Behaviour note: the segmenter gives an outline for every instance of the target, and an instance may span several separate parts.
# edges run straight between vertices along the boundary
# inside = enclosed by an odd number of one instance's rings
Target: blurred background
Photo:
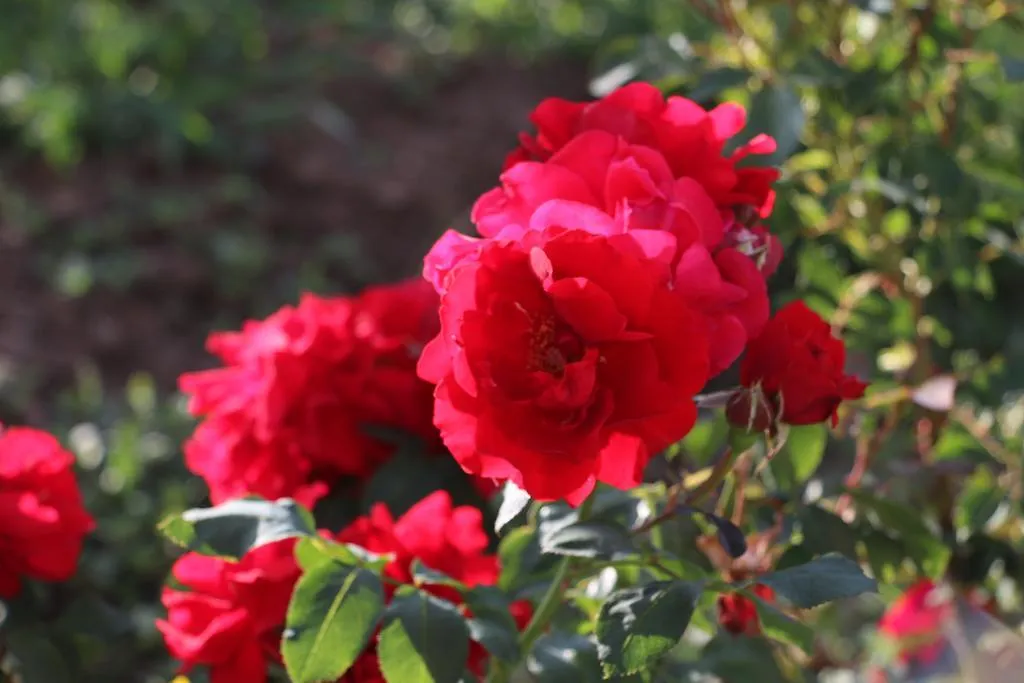
[[[549,95],[583,100],[639,78],[707,105],[734,99],[750,108],[749,133],[766,132],[778,139],[784,172],[771,228],[782,237],[788,256],[773,285],[778,303],[799,295],[845,330],[861,371],[883,389],[948,371],[958,375],[958,412],[935,451],[952,462],[999,449],[1020,455],[1024,411],[1024,11],[1008,0],[305,0],[8,0],[0,18],[0,422],[35,425],[58,433],[80,458],[87,504],[100,521],[74,582],[24,594],[41,618],[17,631],[26,682],[146,683],[171,680],[174,669],[154,628],[160,586],[175,555],[152,531],[163,514],[203,502],[204,489],[181,465],[179,445],[192,427],[174,386],[180,372],[212,366],[202,347],[206,335],[293,302],[302,290],[336,294],[415,274],[428,245],[447,227],[464,225],[474,197],[492,186],[532,107]],[[894,432],[881,457],[910,447],[914,433]]]

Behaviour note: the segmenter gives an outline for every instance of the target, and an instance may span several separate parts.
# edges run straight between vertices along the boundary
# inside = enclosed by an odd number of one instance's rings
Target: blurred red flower
[[[718,608],[718,621],[721,627],[733,635],[740,635],[755,636],[761,634],[761,629],[756,606],[753,600],[739,593],[729,593],[720,595],[717,602]],[[774,602],[775,594],[771,588],[762,584],[756,584],[752,590],[758,597],[767,602]]]
[[[189,411],[203,420],[185,448],[187,467],[206,480],[214,503],[252,493],[273,499],[290,495],[310,506],[339,476],[366,477],[391,454],[393,447],[365,431],[370,425],[408,431],[436,444],[439,438],[431,423],[431,387],[416,377],[415,364],[422,347],[437,331],[437,296],[428,284],[416,279],[400,284],[371,288],[356,298],[304,296],[297,307],[285,307],[263,321],[248,321],[240,332],[215,333],[208,340],[208,348],[225,363],[225,367],[182,375],[179,382],[182,391],[190,396]]]
[[[75,574],[85,535],[94,528],[94,522],[85,509],[73,468],[76,460],[51,434],[34,429],[19,426],[0,430],[0,597],[14,597],[21,589],[22,579],[26,577],[48,581],[66,581]]]

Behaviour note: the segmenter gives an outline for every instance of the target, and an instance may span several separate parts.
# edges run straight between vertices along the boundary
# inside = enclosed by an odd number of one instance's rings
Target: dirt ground
[[[352,263],[330,266],[330,284],[339,291],[352,291],[367,281],[416,274],[420,257],[444,227],[464,222],[473,198],[495,183],[502,162],[532,107],[545,96],[585,97],[585,65],[564,60],[526,66],[488,57],[458,66],[430,88],[429,96],[409,99],[382,80],[333,83],[323,97],[350,117],[354,134],[347,136],[307,120],[284,126],[267,139],[262,159],[242,171],[255,182],[259,201],[245,208],[247,230],[270,245],[270,259],[258,282],[240,284],[256,293],[268,282],[286,280],[307,262],[322,257],[323,244],[340,237],[349,240]],[[151,191],[186,197],[201,193],[237,170],[201,163],[165,170],[139,154],[116,156],[88,157],[72,171],[59,173],[36,161],[13,163],[0,157],[7,178],[42,218],[43,230],[30,231],[0,206],[0,353],[17,373],[30,375],[35,388],[24,418],[43,418],[53,391],[68,385],[72,369],[91,362],[108,385],[120,387],[127,376],[140,369],[152,373],[161,388],[172,389],[178,373],[211,364],[202,347],[211,328],[265,312],[288,301],[224,294],[217,258],[197,258],[194,243],[234,218],[239,208],[211,202],[195,215],[157,231],[135,224],[126,231],[137,276],[125,289],[97,286],[75,299],[57,293],[40,262],[46,249],[70,239],[110,213],[126,214],[124,194],[115,190],[128,184],[136,197]],[[130,220],[148,220],[143,213]]]

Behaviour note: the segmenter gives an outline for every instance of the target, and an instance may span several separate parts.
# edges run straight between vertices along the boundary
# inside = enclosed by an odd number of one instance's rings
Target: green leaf
[[[501,539],[498,550],[501,569],[499,584],[502,589],[510,591],[524,586],[544,559],[557,560],[557,558],[542,558],[536,531],[532,528],[526,527],[521,527],[512,530]]]
[[[599,655],[605,675],[633,673],[647,669],[655,659],[671,650],[681,639],[691,619],[695,605],[702,591],[701,585],[689,582],[676,581],[672,582],[657,582],[616,592],[603,605],[599,615],[596,628]]]
[[[334,562],[346,565],[361,567],[377,571],[384,567],[391,559],[391,555],[379,555],[352,544],[339,543],[317,536],[308,536],[300,539],[295,548],[295,557],[300,567],[305,571],[309,571],[316,566],[323,564]]]
[[[383,593],[380,578],[369,570],[330,562],[315,565],[302,576],[297,584],[287,611],[286,625],[282,641],[282,651],[285,665],[292,683],[313,683],[336,680],[348,670],[366,646],[380,621],[383,611]]]
[[[723,90],[745,84],[749,79],[751,75],[749,71],[732,67],[724,67],[710,70],[702,74],[696,84],[685,93],[688,98],[702,103],[714,97]]]
[[[750,598],[755,604],[763,632],[770,638],[793,645],[810,654],[813,650],[814,642],[814,631],[808,625],[791,618],[772,605],[766,602],[751,591],[742,591],[746,597]]]
[[[719,634],[706,644],[701,653],[699,664],[703,670],[712,673],[723,681],[749,681],[756,680],[756,683],[790,683],[780,670],[773,651],[773,643],[765,638],[728,634]],[[685,680],[694,680],[686,678],[677,678],[665,681],[675,683]]]
[[[831,554],[817,558],[806,564],[759,576],[758,582],[767,585],[798,607],[806,609],[840,599],[877,591],[877,582],[865,575],[858,564],[849,558],[836,554]]]
[[[468,622],[471,639],[480,644],[492,655],[508,662],[519,661],[518,626],[510,611],[510,600],[501,590],[493,586],[480,585],[465,591],[463,596],[472,615]]]
[[[615,559],[636,554],[629,531],[613,523],[588,521],[571,524],[540,535],[540,545],[542,553],[591,558]]]
[[[1007,501],[1007,494],[999,485],[992,471],[986,467],[978,467],[965,484],[957,500],[955,511],[955,518],[958,527],[973,532],[982,531],[996,513],[1001,505]]]
[[[825,554],[831,552],[838,552],[852,559],[857,559],[857,531],[835,514],[816,505],[808,505],[800,509],[798,514],[804,539],[803,544],[816,554]]]
[[[441,572],[426,566],[419,558],[413,560],[411,567],[411,571],[414,582],[417,586],[432,585],[447,586],[455,589],[461,592],[466,588],[464,584],[457,580]]]
[[[781,83],[765,85],[752,99],[749,115],[748,133],[741,139],[749,140],[756,133],[765,133],[775,138],[777,145],[776,153],[755,158],[758,165],[779,165],[799,148],[805,122],[805,118],[799,95],[788,85]]]
[[[254,548],[288,538],[315,535],[315,524],[310,513],[293,500],[285,498],[274,502],[251,498],[230,501],[212,508],[195,508],[167,518],[159,525],[160,531],[170,540],[188,550],[207,555],[238,559]]]
[[[1015,82],[1024,81],[1024,59],[1005,56],[1000,56],[1000,62],[1005,76],[1008,81]]]
[[[818,468],[823,458],[828,437],[826,424],[813,424],[789,427],[783,447],[772,459],[770,465],[774,476],[781,490],[788,492],[796,491],[811,477]]]
[[[922,519],[919,512],[899,503],[875,497],[859,489],[847,490],[859,504],[871,511],[890,537],[894,534],[904,545],[903,552],[920,568],[930,576],[937,576],[944,568],[949,558],[950,550],[941,540],[935,536]]]
[[[458,683],[461,679],[469,651],[469,631],[465,620],[455,605],[414,588],[404,586],[396,594],[386,613],[385,623],[380,635],[377,650],[382,672],[389,683]]]
[[[595,643],[584,636],[556,631],[541,637],[535,644],[527,659],[527,669],[537,683],[602,683],[602,676]]]
[[[502,493],[502,500],[496,518],[494,528],[496,534],[500,535],[504,528],[522,513],[529,505],[531,501],[529,494],[510,481],[505,484]]]

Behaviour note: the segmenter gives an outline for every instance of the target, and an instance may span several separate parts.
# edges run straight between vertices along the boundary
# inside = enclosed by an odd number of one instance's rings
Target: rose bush
[[[237,562],[190,552],[177,561],[171,574],[177,585],[165,588],[162,601],[169,615],[156,623],[171,653],[183,663],[184,672],[200,664],[208,668],[212,683],[258,683],[267,680],[268,666],[282,663],[281,642],[289,600],[301,573],[295,557],[296,539],[288,538],[251,549]],[[321,530],[320,536],[388,557],[383,574],[389,579],[388,594],[393,594],[397,585],[413,585],[412,563],[419,562],[470,587],[496,584],[500,570],[497,558],[486,553],[488,539],[483,528],[479,509],[454,505],[447,493],[438,491],[419,502],[396,521],[384,505],[375,505],[368,516],[358,518],[337,535]],[[384,680],[374,646],[370,645],[340,680],[346,683],[373,683]],[[467,669],[481,675],[487,653],[478,647],[470,650]],[[427,589],[446,599],[459,601],[459,594],[442,584]],[[529,606],[525,603],[513,606],[521,622],[529,616]]]

